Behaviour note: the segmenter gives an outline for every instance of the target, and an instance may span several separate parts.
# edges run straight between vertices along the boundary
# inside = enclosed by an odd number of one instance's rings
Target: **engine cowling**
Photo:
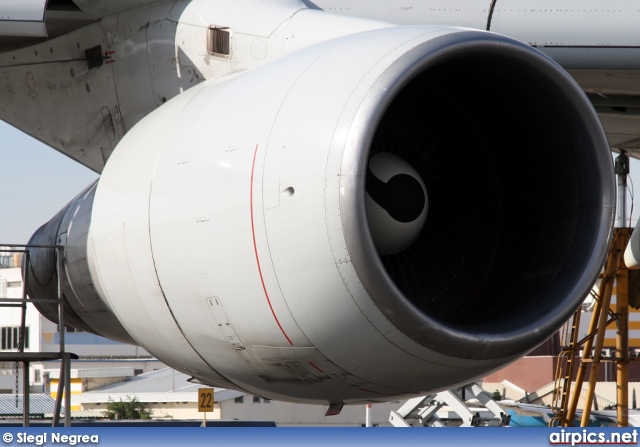
[[[484,375],[524,355],[551,336],[581,303],[596,279],[606,254],[614,212],[614,181],[608,144],[595,112],[579,87],[557,64],[526,45],[496,34],[453,28],[420,26],[375,30],[318,44],[261,66],[191,88],[146,117],[128,133],[112,155],[97,186],[86,240],[87,268],[96,291],[132,339],[166,363],[209,384],[238,388],[272,399],[340,403],[387,400],[397,396],[445,389]]]

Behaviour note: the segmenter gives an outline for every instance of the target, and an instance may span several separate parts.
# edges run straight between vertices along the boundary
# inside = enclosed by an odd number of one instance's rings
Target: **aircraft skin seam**
[[[255,226],[253,206],[253,192],[254,178],[255,164],[259,146],[257,143],[256,145],[253,156],[250,179],[250,214],[252,235],[255,257],[260,279],[265,296],[273,317],[274,317],[276,323],[284,336],[291,346],[295,346],[289,337],[283,328],[277,316],[273,307],[265,284],[258,253],[255,232]]]
[[[108,64],[110,65],[109,69],[111,72],[112,79],[116,103],[117,120],[120,120],[121,134],[119,140],[127,133],[126,127],[126,123],[122,115],[120,98],[118,84],[114,70],[113,64]],[[107,44],[106,47],[108,50],[112,50],[113,41],[111,44]],[[107,31],[103,24],[102,29],[106,36]],[[107,158],[103,165],[103,169],[106,164]],[[147,50],[148,48],[148,41],[147,43]],[[120,17],[118,14],[118,20]],[[117,136],[117,130],[116,133]]]
[[[272,307],[270,299],[267,293],[258,257],[254,226],[253,205],[251,202],[251,221],[254,243],[254,248],[255,252],[263,288],[273,315],[278,325],[286,338],[293,347],[294,345],[290,338],[285,332],[276,316],[274,309]],[[335,41],[330,48],[325,50],[314,59],[310,66],[319,59],[334,46],[337,45],[344,40],[345,35],[332,40]],[[310,339],[305,332],[289,309],[293,320],[307,342],[310,342]],[[253,187],[253,179],[255,163],[258,149],[258,145],[256,145],[251,174],[251,190]],[[302,8],[297,11],[288,19],[283,22],[280,26],[293,18],[296,14],[306,10],[313,10],[310,8]],[[308,363],[323,374],[324,371],[311,362]],[[288,98],[297,81],[291,87],[285,97]],[[279,288],[280,282],[278,275],[274,276]],[[278,109],[277,116],[281,114],[282,104]],[[284,304],[288,309],[290,307],[285,299]],[[267,235],[266,243],[269,248],[269,239]],[[300,74],[301,78],[309,67]],[[269,140],[271,137],[272,127],[269,134]],[[253,200],[253,193],[251,193],[251,201]],[[329,244],[332,243],[328,236]],[[272,257],[270,251],[268,256]],[[320,350],[317,351],[323,355]],[[325,211],[325,219],[326,217],[326,209]]]
[[[44,65],[61,63],[78,62],[84,62],[87,60],[83,58],[73,58],[71,59],[65,59],[46,61],[35,62],[23,63],[3,65],[0,65],[0,68],[14,68],[21,67],[40,66]]]
[[[243,387],[239,387],[235,381],[222,374],[207,361],[193,345],[186,335],[175,315],[167,298],[159,276],[154,254],[153,241],[151,231],[151,197],[153,189],[153,180],[149,186],[149,192],[147,204],[147,218],[149,242],[149,248],[154,271],[158,286],[163,298],[165,304],[176,326],[182,337],[192,351],[199,358],[213,371],[225,380],[237,387],[239,389],[246,391]],[[154,172],[154,177],[157,167],[159,157],[156,157]]]

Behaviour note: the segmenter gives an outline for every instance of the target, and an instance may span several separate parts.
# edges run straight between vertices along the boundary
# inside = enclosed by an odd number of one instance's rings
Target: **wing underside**
[[[27,46],[68,33],[110,15],[158,1],[157,0],[20,0],[18,1],[7,1],[0,5],[0,53]]]
[[[605,130],[611,146],[616,151],[621,149],[628,151],[630,156],[640,159],[640,71],[636,70],[615,71],[599,70],[584,70],[580,71],[569,71],[587,94],[598,114]]]
[[[180,46],[166,45],[174,39],[157,39],[167,28],[175,31],[181,9],[189,2],[176,2],[184,6],[154,7],[164,15],[154,22],[147,13],[122,13],[157,1],[151,0],[22,0],[12,8],[0,4],[0,118],[95,171],[101,172],[105,162],[124,134],[141,118],[181,91],[216,74],[208,66],[198,67],[198,62],[189,60]],[[640,69],[635,61],[640,60],[640,44],[635,46],[632,35],[627,43],[599,47],[561,46],[546,47],[540,39],[527,39],[524,34],[516,37],[540,49],[565,67],[587,94],[599,115],[613,150],[627,150],[632,157],[640,158]],[[497,9],[493,16],[493,29],[506,33],[520,18],[525,25],[531,23],[530,17],[520,16],[510,18]],[[459,23],[465,26],[485,26],[486,10],[478,10],[476,23]],[[202,50],[195,49],[195,53],[207,54],[207,41],[189,41],[188,45],[202,45]],[[102,64],[107,50],[115,54],[116,65]],[[450,19],[429,15],[420,20],[442,22]],[[597,65],[598,61],[614,61],[613,67]],[[542,32],[537,26],[526,32],[532,35]],[[98,66],[89,59],[97,50]],[[146,47],[146,51],[131,52],[130,48]]]

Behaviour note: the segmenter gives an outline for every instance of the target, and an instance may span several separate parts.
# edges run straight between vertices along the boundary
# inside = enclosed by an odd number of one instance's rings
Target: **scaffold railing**
[[[17,352],[0,352],[0,361],[16,362],[16,369],[19,362],[23,364],[23,426],[28,427],[30,422],[29,387],[30,366],[32,362],[55,360],[61,360],[59,384],[52,424],[55,428],[59,423],[62,410],[62,400],[64,396],[64,426],[71,426],[70,379],[70,372],[71,360],[79,358],[75,354],[66,352],[64,334],[65,334],[62,280],[63,247],[58,245],[36,245],[0,244],[0,253],[21,253],[23,258],[22,263],[22,298],[0,297],[0,307],[21,307],[21,319]],[[58,329],[60,335],[59,340],[59,352],[25,352],[26,318],[27,303],[50,302],[52,300],[27,296],[28,268],[31,264],[30,250],[35,248],[54,250],[56,260],[55,271],[51,275],[56,277],[57,283]]]

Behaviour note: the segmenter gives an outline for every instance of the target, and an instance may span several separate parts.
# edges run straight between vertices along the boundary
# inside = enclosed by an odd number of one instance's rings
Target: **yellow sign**
[[[214,392],[213,388],[198,388],[198,412],[213,412],[214,406]]]

